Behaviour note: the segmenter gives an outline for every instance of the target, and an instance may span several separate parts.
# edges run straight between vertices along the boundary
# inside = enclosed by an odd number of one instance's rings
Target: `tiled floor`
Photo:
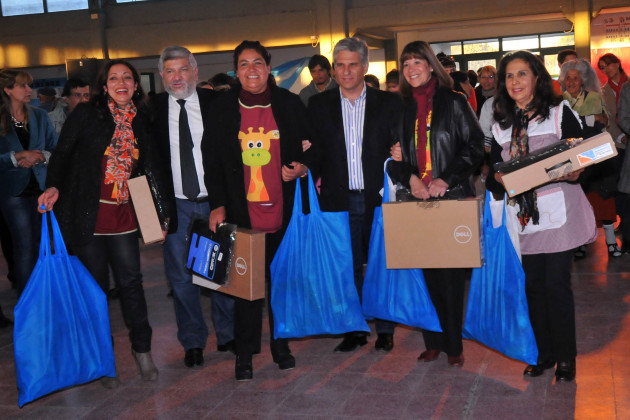
[[[83,418],[88,419],[128,418],[133,419],[335,419],[339,418],[390,419],[630,419],[630,363],[627,355],[630,347],[630,255],[609,262],[601,236],[590,248],[587,258],[574,263],[573,272],[578,334],[577,380],[572,383],[555,383],[552,369],[539,378],[525,379],[522,375],[524,363],[511,360],[472,341],[464,342],[465,365],[461,368],[449,367],[444,354],[434,363],[417,363],[416,358],[424,348],[421,335],[417,330],[401,327],[396,330],[394,351],[387,354],[374,351],[374,335],[368,345],[351,354],[338,354],[331,352],[339,338],[314,338],[293,341],[291,347],[297,359],[297,369],[280,372],[272,362],[267,345],[269,334],[265,326],[263,352],[254,358],[254,381],[237,383],[234,379],[233,355],[216,352],[216,343],[212,333],[205,351],[206,363],[202,369],[192,370],[183,366],[183,352],[177,340],[172,301],[166,297],[167,289],[159,245],[142,249],[142,260],[150,318],[153,328],[153,357],[160,370],[159,380],[154,383],[142,382],[133,360],[118,301],[109,301],[117,364],[122,386],[114,390],[106,390],[96,382],[58,392],[18,408],[11,328],[0,330],[0,418],[49,419]],[[6,280],[0,281],[0,302],[5,314],[11,314],[17,299]],[[0,278],[5,279],[6,267],[3,259],[0,266]],[[209,298],[204,298],[205,312],[209,318]]]

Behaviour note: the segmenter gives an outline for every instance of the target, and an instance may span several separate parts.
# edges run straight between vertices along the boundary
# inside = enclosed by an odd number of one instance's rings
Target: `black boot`
[[[288,343],[288,339],[275,339],[277,340],[272,340],[270,344],[273,361],[277,364],[280,370],[287,370],[295,368],[296,363],[294,357],[291,353]]]

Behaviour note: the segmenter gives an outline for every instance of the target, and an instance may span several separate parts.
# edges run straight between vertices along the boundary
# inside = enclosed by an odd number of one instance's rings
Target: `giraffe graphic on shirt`
[[[258,132],[254,132],[253,126],[248,128],[249,133],[240,132],[238,137],[241,144],[243,165],[251,167],[249,188],[247,192],[247,200],[251,202],[258,202],[269,201],[269,196],[262,175],[262,167],[268,164],[271,159],[271,153],[269,152],[271,144],[271,140],[275,140],[279,139],[279,133],[276,129],[264,134],[264,127],[259,127]]]

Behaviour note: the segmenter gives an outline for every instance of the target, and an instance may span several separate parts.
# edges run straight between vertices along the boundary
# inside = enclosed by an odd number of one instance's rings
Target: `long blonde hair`
[[[12,89],[17,84],[21,84],[25,83],[30,84],[34,81],[32,77],[28,72],[22,70],[6,69],[1,69],[0,74],[0,135],[4,136],[10,132],[12,127],[11,116],[11,99],[5,91],[4,89],[7,88]],[[28,119],[28,113],[24,108],[25,120],[25,127],[27,127]]]

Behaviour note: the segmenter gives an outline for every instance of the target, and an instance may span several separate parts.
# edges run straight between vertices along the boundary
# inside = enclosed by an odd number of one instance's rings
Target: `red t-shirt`
[[[244,172],[245,190],[247,195],[248,209],[252,228],[269,233],[275,232],[282,227],[283,205],[281,169],[281,159],[279,131],[273,115],[270,103],[266,105],[258,105],[246,106],[240,101],[241,125],[238,137],[241,145]]]
[[[131,232],[137,230],[138,228],[134,210],[130,200],[120,204],[117,203],[117,188],[115,189],[115,183],[107,184],[104,181],[107,165],[108,147],[102,160],[102,169],[103,177],[101,181],[101,192],[95,230],[95,234],[119,234]],[[136,147],[133,159],[135,168],[138,157],[138,150]]]

